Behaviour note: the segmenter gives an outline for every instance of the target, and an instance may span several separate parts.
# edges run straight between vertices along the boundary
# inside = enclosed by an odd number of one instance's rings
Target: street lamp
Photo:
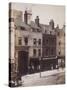
[[[40,64],[40,79],[41,77],[41,57],[39,58]]]

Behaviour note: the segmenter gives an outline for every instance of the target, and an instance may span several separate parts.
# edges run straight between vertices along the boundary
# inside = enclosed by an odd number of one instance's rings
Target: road
[[[65,83],[65,74],[66,73],[62,72],[57,74],[46,76],[41,76],[41,79],[39,76],[37,79],[37,75],[35,78],[31,77],[30,78],[28,77],[22,78],[23,82],[23,85],[21,85],[25,87],[28,86],[35,86],[46,85],[50,85],[63,84]]]

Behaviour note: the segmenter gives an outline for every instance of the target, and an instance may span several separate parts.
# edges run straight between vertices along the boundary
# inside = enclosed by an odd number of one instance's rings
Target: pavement
[[[56,80],[54,79],[57,79],[59,74],[60,78],[63,72],[64,74],[65,70],[65,69],[60,68],[60,69],[51,70],[37,73],[27,75],[23,76],[22,77],[22,82],[23,86],[28,86],[39,85],[43,84],[42,85],[44,84],[45,85],[56,83]],[[61,81],[61,77],[60,79]],[[60,74],[61,74],[61,75],[60,76]],[[52,81],[52,82],[51,83],[51,81]],[[50,82],[50,83],[49,84],[49,82]]]

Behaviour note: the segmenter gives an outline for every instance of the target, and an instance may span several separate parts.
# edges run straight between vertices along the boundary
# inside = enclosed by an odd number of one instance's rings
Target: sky
[[[32,21],[34,21],[37,15],[38,17],[39,15],[40,21],[40,23],[43,24],[49,24],[49,22],[52,18],[54,20],[55,26],[56,27],[58,23],[59,25],[59,27],[62,28],[65,23],[65,6],[58,5],[60,6],[56,5],[52,5],[38,4],[24,3],[12,3],[12,9],[14,9],[19,10],[24,12],[27,8],[28,9],[32,11]]]

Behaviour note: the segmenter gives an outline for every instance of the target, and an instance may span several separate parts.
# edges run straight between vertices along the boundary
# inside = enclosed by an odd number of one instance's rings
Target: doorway
[[[19,73],[22,77],[22,75],[26,75],[28,72],[28,52],[26,51],[19,51],[18,54],[18,67]]]

